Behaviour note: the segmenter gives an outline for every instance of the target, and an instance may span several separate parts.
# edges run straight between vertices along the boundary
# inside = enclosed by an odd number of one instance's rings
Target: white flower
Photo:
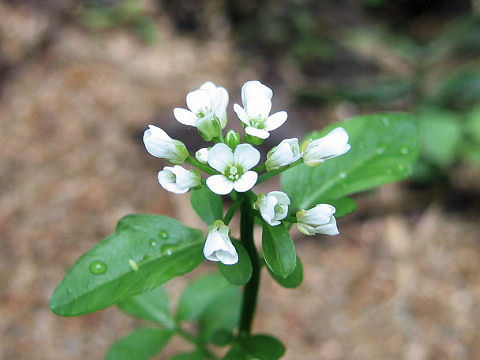
[[[188,192],[191,188],[195,188],[201,184],[201,177],[199,173],[195,171],[191,170],[187,170],[177,164],[173,167],[164,167],[164,169],[158,173],[158,180],[162,187],[168,191],[178,194],[182,194]]]
[[[167,159],[171,164],[182,164],[189,155],[188,151],[182,142],[171,138],[161,129],[153,125],[149,125],[149,129],[144,132],[143,140],[146,148],[149,153],[154,156]]]
[[[208,156],[208,164],[213,168],[222,173],[217,175],[213,175],[208,178],[206,182],[211,191],[217,194],[224,195],[229,193],[234,189],[239,192],[245,192],[251,189],[256,183],[258,175],[255,171],[248,171],[256,165],[260,159],[260,153],[254,147],[249,144],[241,144],[237,146],[234,153],[230,147],[223,143],[215,144],[209,151]]]
[[[204,164],[206,164],[208,161],[208,148],[200,148],[195,154],[196,159],[200,162]]]
[[[294,138],[282,140],[279,145],[271,149],[267,154],[267,159],[265,163],[267,171],[275,170],[292,163],[296,161],[302,157],[302,153],[300,151],[300,147],[298,143],[298,139]]]
[[[267,223],[273,226],[279,225],[281,222],[279,221],[286,217],[288,213],[288,205],[290,204],[290,200],[287,195],[283,192],[277,191],[271,191],[267,195],[261,194],[258,195],[257,200],[254,204],[255,209],[259,210],[262,217]]]
[[[210,227],[203,251],[206,258],[211,261],[219,261],[226,265],[232,265],[238,262],[238,255],[229,237],[229,228],[220,220],[216,220]]]
[[[309,210],[301,210],[296,213],[297,224],[296,224],[299,231],[307,235],[321,234],[332,235],[336,235],[339,233],[336,225],[336,221],[333,215],[336,211],[335,207],[328,204],[317,204],[315,207]]]
[[[269,137],[269,132],[281,126],[287,120],[287,113],[283,111],[278,112],[269,116],[272,105],[271,99],[273,95],[272,90],[262,84],[258,81],[249,81],[242,86],[242,98],[243,108],[237,104],[234,104],[234,110],[241,121],[246,125],[245,132],[249,135],[257,137],[261,139],[265,139]]]
[[[348,143],[349,137],[344,128],[340,127],[333,130],[325,136],[319,139],[310,140],[302,145],[302,151],[305,147],[303,155],[304,163],[309,166],[315,166],[323,162],[328,159],[341,155],[349,151],[351,147]]]
[[[182,124],[197,127],[200,133],[208,142],[215,137],[220,135],[222,129],[226,126],[227,118],[226,111],[229,100],[229,96],[227,90],[222,87],[217,87],[213,82],[206,82],[197,90],[187,93],[186,100],[188,110],[180,108],[174,108],[174,117]]]

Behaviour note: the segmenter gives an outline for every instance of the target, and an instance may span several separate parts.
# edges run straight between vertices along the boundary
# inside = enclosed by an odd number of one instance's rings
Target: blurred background
[[[303,137],[310,131],[357,114],[384,111],[407,111],[417,115],[423,151],[410,180],[356,196],[360,210],[339,220],[340,235],[332,238],[295,236],[297,250],[304,262],[305,282],[296,290],[283,289],[264,274],[254,331],[271,333],[281,339],[289,349],[284,359],[366,360],[383,359],[429,360],[446,359],[480,359],[480,27],[480,2],[476,0],[265,0],[102,0],[68,1],[56,0],[0,1],[0,359],[11,360],[101,359],[109,344],[139,324],[114,308],[77,318],[59,318],[48,310],[48,299],[68,268],[80,255],[112,232],[119,217],[136,212],[171,215],[194,227],[205,228],[190,208],[188,196],[172,196],[158,185],[155,174],[166,164],[146,152],[140,137],[148,124],[156,124],[194,150],[203,145],[193,130],[180,125],[173,118],[173,107],[184,107],[185,94],[209,80],[230,90],[231,104],[240,101],[239,90],[244,81],[258,79],[275,89],[274,110],[288,110],[289,121],[273,133],[263,148],[268,149],[286,137]],[[174,300],[191,276],[217,268],[206,263],[185,279],[176,279],[167,285]],[[174,340],[158,359],[165,359],[188,346]],[[264,191],[279,188],[279,181],[262,184]],[[230,124],[238,130],[240,125],[230,108]]]

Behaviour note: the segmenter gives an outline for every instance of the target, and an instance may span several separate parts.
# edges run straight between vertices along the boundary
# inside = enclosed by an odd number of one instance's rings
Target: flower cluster
[[[223,132],[227,124],[227,112],[229,96],[225,88],[217,86],[211,82],[206,82],[198,89],[187,94],[186,101],[188,109],[174,108],[174,117],[182,124],[196,127],[203,139],[216,143],[211,147],[199,149],[192,158],[183,142],[170,138],[162,129],[152,125],[144,132],[144,141],[147,151],[154,156],[168,160],[174,166],[165,168],[158,173],[158,179],[161,186],[172,193],[182,194],[205,185],[214,193],[225,196],[233,191],[240,193],[248,192],[256,185],[260,175],[267,173],[273,175],[279,173],[300,163],[310,166],[316,166],[327,160],[350,151],[349,138],[347,132],[341,127],[336,128],[322,138],[305,141],[301,146],[297,138],[285,139],[269,151],[264,164],[258,165],[261,153],[253,146],[260,144],[270,136],[270,132],[281,126],[287,119],[287,113],[282,110],[271,115],[273,93],[270,88],[258,81],[248,81],[242,87],[241,92],[242,106],[234,104],[233,109],[244,126],[244,137],[230,129],[224,136]],[[294,216],[289,216],[290,199],[286,193],[279,191],[273,191],[266,194],[257,194],[253,206],[265,223],[271,226],[278,226],[285,222],[290,224],[296,223],[298,230],[307,235],[321,234],[334,235],[338,234],[335,217],[335,208],[328,204],[317,204],[314,208],[307,210],[299,209]],[[238,262],[238,255],[229,235],[228,222],[218,218],[210,227],[204,248],[204,254],[207,259],[230,265]],[[209,175],[205,180],[197,170],[188,170],[180,165],[186,162]]]

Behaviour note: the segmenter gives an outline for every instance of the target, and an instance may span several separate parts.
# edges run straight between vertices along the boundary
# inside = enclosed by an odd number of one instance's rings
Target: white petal
[[[260,212],[263,219],[269,224],[273,226],[278,225],[280,222],[274,220],[275,214],[275,204],[276,206],[278,202],[277,199],[273,196],[269,196],[267,195],[264,206],[262,207]]]
[[[221,250],[216,252],[216,256],[218,260],[219,261],[226,265],[232,265],[237,263],[238,261],[238,254],[237,254],[235,249],[234,248],[235,253],[230,252],[225,250],[226,251]]]
[[[289,205],[290,204],[290,200],[287,194],[283,192],[279,191],[270,191],[267,196],[272,195],[270,196],[274,196],[277,199],[279,204],[285,205]]]
[[[255,184],[259,175],[256,172],[252,171],[248,171],[242,175],[233,185],[234,189],[239,192],[245,192],[251,189]]]
[[[248,116],[250,119],[257,118],[266,119],[271,111],[272,103],[270,99],[263,97],[248,98],[248,102],[244,106]]]
[[[233,153],[230,147],[224,143],[220,143],[215,145],[209,150],[208,155],[208,163],[211,167],[220,172],[223,172],[227,166],[233,162]]]
[[[266,131],[270,131],[276,129],[282,125],[287,119],[288,114],[284,111],[281,111],[276,113],[269,116],[266,121]]]
[[[177,152],[176,146],[173,140],[167,135],[165,131],[153,125],[149,125],[149,129],[144,132],[143,140],[146,148],[149,153],[154,156],[162,158],[167,158],[171,155]]]
[[[326,224],[330,221],[331,217],[336,211],[335,207],[328,204],[317,204],[315,207],[305,212],[303,217],[302,222],[309,224],[313,226],[318,226]]]
[[[207,81],[201,85],[199,89],[204,90],[206,90],[209,94],[211,99],[215,99],[217,95],[217,87],[213,82],[209,81]]]
[[[252,81],[249,81],[243,84],[241,91],[242,102],[244,106],[248,101],[249,98],[259,97],[265,97],[269,99],[273,98],[273,94],[272,90],[260,82],[256,80]]]
[[[330,220],[328,223],[314,228],[315,233],[320,234],[330,235],[331,236],[339,234],[339,233],[334,216],[331,216]]]
[[[306,235],[308,235],[310,236],[315,234],[314,228],[313,227],[303,223],[297,222],[296,225],[299,231]]]
[[[234,110],[241,121],[247,125],[249,125],[249,119],[247,114],[243,108],[237,104],[234,104]]]
[[[220,195],[224,195],[228,194],[233,190],[234,184],[225,177],[226,176],[220,175],[213,175],[208,178],[207,177],[206,183],[210,190],[215,193]]]
[[[268,131],[262,130],[249,126],[245,128],[245,132],[250,135],[253,136],[263,139],[265,139],[269,137],[270,135]]]
[[[194,126],[196,122],[197,118],[196,114],[188,110],[180,108],[174,108],[174,116],[176,120],[185,125]]]
[[[201,90],[196,90],[191,92],[187,94],[186,98],[186,102],[188,107],[192,112],[196,113],[207,110],[212,108],[211,100],[209,92],[203,89]]]
[[[195,175],[191,171],[186,169],[181,166],[177,165],[173,166],[173,171],[176,177],[176,182],[180,188],[185,188],[189,189],[192,187],[198,186],[199,185],[198,181],[195,181]]]
[[[224,241],[217,229],[213,231],[209,232],[203,249],[204,255],[208,260],[214,261],[218,261],[218,260],[215,255],[215,252],[220,249],[224,248]]]
[[[214,98],[214,102],[213,106],[215,114],[216,114],[218,118],[223,117],[226,115],[226,111],[228,104],[229,100],[229,96],[227,91],[226,89],[222,87],[218,87],[216,90],[216,98]]]
[[[259,151],[249,144],[241,144],[236,147],[233,155],[233,159],[234,163],[242,166],[245,170],[249,170],[258,164],[260,159],[260,155]]]
[[[163,170],[158,173],[158,180],[161,186],[166,190],[177,194],[181,194],[186,193],[189,189],[189,187],[182,187],[178,185],[175,181],[172,169],[174,168],[170,167],[165,167]]]

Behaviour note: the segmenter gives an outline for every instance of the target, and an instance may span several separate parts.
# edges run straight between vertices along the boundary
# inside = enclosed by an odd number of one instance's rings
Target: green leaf
[[[187,286],[180,299],[177,311],[177,321],[190,320],[197,320],[209,304],[229,287],[231,286],[227,280],[221,275],[217,273],[211,273],[196,279]]]
[[[171,330],[160,329],[140,328],[134,331],[130,334],[113,344],[108,351],[105,357],[105,360],[147,360],[151,358],[165,346],[173,333]]]
[[[248,360],[247,354],[241,345],[237,343],[234,343],[223,359],[224,360]]]
[[[348,153],[333,159],[328,160],[316,167],[311,167],[301,164],[287,171],[282,174],[282,187],[291,199],[290,213],[294,213],[300,209],[309,209],[319,203],[328,203],[333,200],[340,199],[348,195],[385,184],[401,180],[409,176],[411,172],[412,163],[416,160],[418,152],[418,142],[416,125],[413,116],[402,114],[374,114],[361,116],[339,123],[332,125],[321,132],[313,132],[306,138],[319,138],[325,135],[334,128],[341,126],[349,133],[351,149]]]
[[[272,336],[260,334],[261,335],[252,335],[241,339],[241,344],[246,353],[252,357],[259,360],[275,360],[279,359],[284,355],[286,350],[284,345],[278,340]]]
[[[240,315],[241,299],[241,295],[239,289],[232,285],[230,285],[214,299],[209,303],[200,316],[200,323],[201,327],[200,334],[200,338],[205,342],[212,342],[217,345],[222,346],[227,344],[232,339],[232,331],[236,326]]]
[[[242,244],[238,241],[232,241],[232,243],[236,249],[238,254],[239,259],[237,263],[233,265],[226,265],[220,262],[218,264],[220,273],[231,283],[235,285],[242,285],[246,284],[249,280],[251,276],[252,272],[252,265],[248,254]]]
[[[477,107],[468,114],[467,122],[466,126],[466,130],[472,139],[474,139],[476,142],[480,143],[480,107]]]
[[[207,186],[203,186],[197,190],[193,190],[191,194],[191,202],[192,206],[197,213],[201,219],[207,223],[207,225],[211,225],[215,220],[223,218],[223,203],[220,195],[213,193]]]
[[[303,280],[303,266],[299,257],[297,255],[296,261],[296,265],[294,270],[291,274],[286,277],[279,276],[272,272],[270,268],[268,268],[269,271],[273,278],[282,286],[286,288],[295,288],[299,286],[302,282]]]
[[[262,240],[263,254],[267,265],[273,273],[281,277],[286,277],[292,273],[296,266],[296,255],[295,246],[291,237],[287,229],[283,225],[273,226],[264,223],[263,227]]]
[[[356,210],[358,206],[356,201],[351,198],[347,197],[343,197],[343,198],[331,200],[328,203],[336,208],[335,217],[335,218],[339,218],[346,215],[351,213]]]
[[[460,118],[453,113],[432,109],[426,109],[419,114],[419,132],[422,148],[422,155],[425,159],[438,166],[445,167],[449,166],[456,160],[458,148],[461,139]]]
[[[121,302],[117,305],[123,312],[142,319],[158,322],[169,328],[175,328],[175,323],[169,312],[169,299],[166,290],[161,286],[150,292],[139,295]]]
[[[76,316],[100,310],[142,293],[150,291],[171,279],[189,272],[199,265],[203,260],[202,248],[204,243],[204,236],[201,231],[187,227],[175,220],[167,217],[152,215],[142,215],[138,214],[125,216],[119,221],[115,233],[109,236],[86,253],[73,265],[55,291],[51,298],[50,307],[54,313],[64,316]]]
[[[204,360],[204,357],[201,352],[192,352],[188,353],[185,353],[176,355],[169,360]]]

